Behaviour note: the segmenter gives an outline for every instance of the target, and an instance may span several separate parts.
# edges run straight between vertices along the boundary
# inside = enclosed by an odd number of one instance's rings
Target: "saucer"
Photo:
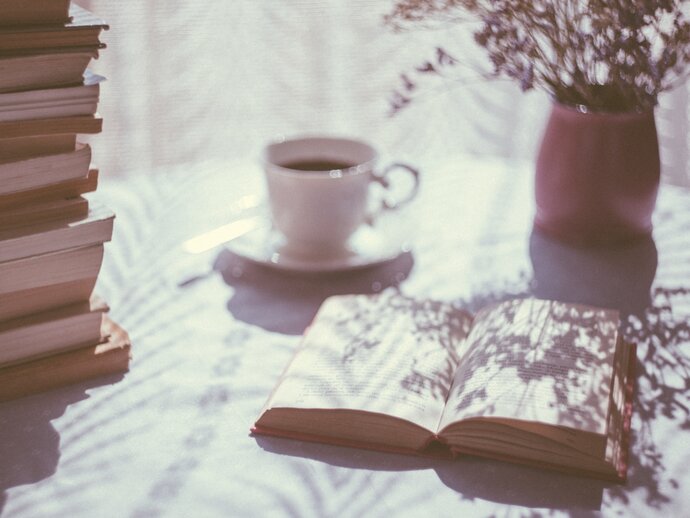
[[[316,253],[304,253],[289,246],[278,232],[271,227],[267,217],[264,224],[229,242],[225,246],[229,251],[251,262],[282,270],[298,272],[333,272],[367,267],[391,261],[410,249],[409,244],[395,236],[396,233],[374,226],[364,225],[353,234],[344,246],[334,250],[324,251]]]

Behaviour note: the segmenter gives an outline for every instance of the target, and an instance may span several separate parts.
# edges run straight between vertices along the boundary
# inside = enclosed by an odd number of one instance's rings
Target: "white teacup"
[[[347,138],[325,137],[303,137],[271,143],[264,149],[263,160],[273,227],[284,236],[287,246],[302,253],[327,253],[342,250],[353,233],[363,224],[371,224],[380,213],[395,209],[415,197],[419,184],[419,172],[404,164],[394,163],[379,171],[376,165],[378,154],[372,146],[364,142]],[[371,186],[376,183],[387,189],[389,185],[388,174],[396,168],[411,174],[413,182],[411,190],[402,200],[390,201],[382,197],[376,204],[372,203]]]

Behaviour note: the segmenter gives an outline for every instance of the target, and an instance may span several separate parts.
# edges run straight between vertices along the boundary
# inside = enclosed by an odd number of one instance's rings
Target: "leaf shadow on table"
[[[621,314],[621,333],[627,341],[637,344],[636,385],[634,394],[632,430],[627,483],[623,486],[612,486],[608,497],[625,505],[630,503],[630,495],[635,491],[640,491],[649,507],[661,510],[666,502],[672,502],[680,484],[670,468],[678,463],[669,453],[674,449],[658,444],[661,436],[683,437],[690,428],[690,397],[687,389],[690,385],[690,356],[686,353],[690,341],[690,321],[674,310],[675,304],[686,305],[690,299],[690,286],[683,274],[683,264],[672,265],[680,275],[669,277],[669,261],[665,261],[666,275],[662,281],[655,281],[658,257],[656,244],[652,236],[616,246],[575,247],[560,243],[536,231],[530,237],[530,256],[534,271],[532,292],[536,296],[618,309]],[[660,231],[664,251],[673,259],[673,251],[687,246],[687,240],[677,233]]]
[[[113,375],[84,382],[43,393],[0,403],[0,515],[7,503],[7,490],[22,485],[36,483],[49,477],[55,473],[60,459],[60,435],[50,422],[62,416],[70,405],[88,398],[87,390],[102,385],[115,383],[121,379],[123,375]]]
[[[414,266],[413,254],[405,252],[393,260],[379,265],[345,271],[325,273],[291,273],[252,263],[227,250],[222,250],[216,258],[213,268],[221,274],[225,283],[234,288],[234,292],[227,304],[228,309],[236,319],[262,328],[269,331],[293,335],[300,335],[311,322],[322,302],[329,296],[341,294],[373,294],[392,287],[396,287],[408,277]]]

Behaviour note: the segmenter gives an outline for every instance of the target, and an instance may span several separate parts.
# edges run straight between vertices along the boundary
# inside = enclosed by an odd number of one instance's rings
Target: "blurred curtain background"
[[[92,68],[107,77],[99,110],[105,119],[104,133],[93,140],[97,161],[104,175],[119,175],[131,170],[145,171],[204,160],[249,159],[256,157],[263,143],[278,136],[322,132],[359,136],[372,141],[388,155],[420,165],[453,151],[530,160],[534,155],[548,111],[548,100],[540,93],[523,94],[509,82],[479,80],[469,64],[484,59],[467,30],[455,28],[394,33],[382,24],[382,15],[390,9],[392,0],[297,0],[293,1],[247,0],[192,2],[170,0],[163,2],[76,0],[111,24],[103,39],[109,45]],[[664,97],[657,112],[665,177],[673,183],[690,184],[689,99],[687,86]],[[414,72],[415,67],[435,56],[437,46],[442,46],[463,63],[453,68],[452,77],[440,78]],[[389,97],[400,85],[403,72],[419,79],[414,101],[394,117],[389,117]]]

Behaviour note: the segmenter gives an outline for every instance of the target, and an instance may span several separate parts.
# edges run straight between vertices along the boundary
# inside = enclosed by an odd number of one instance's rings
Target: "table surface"
[[[96,290],[110,302],[112,316],[128,329],[134,342],[131,369],[125,376],[97,380],[0,405],[0,515],[19,516],[419,516],[422,512],[442,516],[505,516],[617,514],[681,516],[690,508],[690,245],[690,197],[686,191],[663,185],[656,212],[653,238],[619,247],[573,248],[532,232],[532,166],[459,157],[424,167],[421,194],[410,207],[380,223],[405,232],[412,248],[392,261],[361,270],[328,274],[292,274],[249,262],[221,247],[197,255],[184,252],[180,243],[215,226],[262,210],[246,207],[263,198],[262,175],[254,163],[205,164],[103,182],[96,195],[119,214]],[[470,457],[453,461],[425,459],[249,435],[249,429],[321,301],[333,293],[375,293],[388,288],[410,296],[450,300],[473,311],[492,301],[527,295],[619,308],[625,315],[624,334],[638,343],[638,374],[628,483],[620,485]]]

